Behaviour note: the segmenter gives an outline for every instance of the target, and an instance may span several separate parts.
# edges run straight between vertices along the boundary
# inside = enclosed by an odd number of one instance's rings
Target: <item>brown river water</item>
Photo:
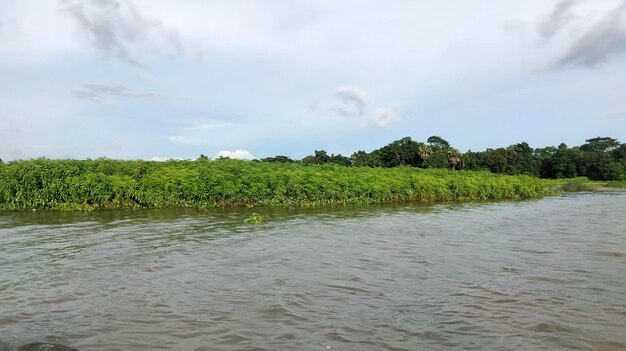
[[[85,351],[152,350],[626,350],[626,192],[582,193],[518,202],[377,206],[310,209],[154,210],[78,213],[56,212],[0,212],[0,351],[15,351],[20,344],[38,341],[59,342]],[[254,225],[242,221],[254,211],[270,218],[266,224]]]

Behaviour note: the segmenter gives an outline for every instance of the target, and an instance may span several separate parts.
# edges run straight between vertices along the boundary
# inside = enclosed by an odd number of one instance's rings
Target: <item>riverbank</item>
[[[0,209],[8,210],[31,209],[83,210],[104,209],[186,207],[206,208],[244,206],[315,206],[335,204],[354,204],[514,199],[540,197],[549,193],[540,180],[532,177],[500,175],[486,172],[421,169],[410,167],[384,168],[352,167],[255,162],[231,160],[168,161],[164,162],[105,160],[59,160],[37,159],[0,164]]]
[[[585,177],[579,177],[575,178],[549,179],[541,179],[542,183],[547,190],[551,192],[568,192],[591,191],[622,191],[626,190],[626,181],[598,181],[590,180]]]

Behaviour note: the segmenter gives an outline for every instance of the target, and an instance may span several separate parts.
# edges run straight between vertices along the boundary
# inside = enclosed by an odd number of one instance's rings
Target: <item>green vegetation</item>
[[[570,148],[563,144],[548,147],[533,149],[525,142],[511,145],[505,148],[490,149],[480,152],[469,151],[464,154],[452,147],[449,142],[438,136],[430,136],[426,143],[413,141],[410,137],[402,138],[369,153],[361,150],[354,153],[349,158],[341,155],[329,155],[323,150],[316,150],[314,154],[306,157],[300,161],[307,164],[321,164],[330,163],[348,166],[385,167],[410,166],[424,168],[441,168],[455,170],[483,170],[512,175],[529,175],[537,177],[557,179],[563,178],[587,177],[593,180],[626,180],[626,145],[613,138],[599,137],[586,140],[585,144]],[[284,155],[261,160],[268,162],[295,162]]]
[[[603,181],[591,180],[586,177],[579,177],[575,178],[547,179],[541,179],[542,184],[551,192],[566,192],[589,191],[614,190],[619,189],[626,189],[626,181]]]
[[[174,207],[282,206],[314,206],[332,204],[358,204],[415,201],[437,201],[515,199],[537,197],[545,194],[545,188],[538,179],[527,176],[498,175],[483,171],[453,171],[441,169],[421,169],[413,167],[380,168],[348,167],[332,164],[313,164],[274,162],[254,162],[223,159],[212,161],[201,157],[195,161],[170,161],[166,162],[124,161],[106,159],[88,160],[58,160],[38,159],[26,161],[13,161],[0,164],[0,209],[57,209],[80,210],[127,208]]]
[[[0,209],[57,209],[80,210],[125,208],[178,207],[282,206],[313,206],[333,204],[360,204],[417,201],[444,201],[530,198],[561,191],[584,191],[626,187],[626,145],[606,136],[588,139],[584,145],[570,148],[565,145],[533,149],[525,142],[502,148],[462,153],[440,136],[430,136],[424,144],[406,137],[371,152],[357,151],[350,157],[330,154],[321,149],[299,161],[282,155],[251,162],[222,159],[212,161],[203,154],[196,161],[177,161],[159,162],[100,159],[94,160],[39,160],[0,162]]]
[[[606,182],[605,186],[609,188],[615,188],[622,189],[626,189],[626,180],[622,180],[620,181],[612,181]]]
[[[251,215],[245,218],[244,219],[244,223],[249,224],[262,224],[267,222],[267,218],[263,216],[256,213],[252,213]]]
[[[605,186],[606,182],[596,181],[592,181],[585,177],[576,177],[578,178],[564,179],[543,179],[542,182],[547,188],[553,191],[562,192],[570,192],[589,191],[593,191]]]

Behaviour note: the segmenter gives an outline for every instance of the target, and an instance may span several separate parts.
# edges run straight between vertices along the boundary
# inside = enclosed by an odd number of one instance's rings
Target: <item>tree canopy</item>
[[[315,150],[314,154],[307,156],[300,161],[305,164],[334,164],[351,167],[390,167],[407,166],[425,168],[460,170],[487,170],[492,172],[513,175],[528,175],[547,178],[567,178],[585,176],[595,180],[609,180],[626,179],[626,144],[622,144],[616,139],[608,137],[599,137],[588,139],[580,146],[569,147],[564,143],[554,146],[533,149],[526,141],[503,147],[477,152],[470,151],[463,153],[451,146],[450,142],[439,136],[431,136],[424,142],[415,141],[407,136],[368,153],[362,150],[356,151],[349,157],[331,154],[324,150]],[[286,155],[261,159],[266,162],[293,162]]]

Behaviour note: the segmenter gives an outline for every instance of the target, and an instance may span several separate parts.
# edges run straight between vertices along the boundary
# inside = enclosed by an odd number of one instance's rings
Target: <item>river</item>
[[[0,350],[15,350],[19,344],[43,340],[71,345],[83,351],[183,350],[626,350],[626,192],[582,193],[518,202],[377,206],[310,209],[153,210],[80,213],[72,212],[0,212]],[[242,222],[254,211],[269,218],[268,223],[257,225]]]

